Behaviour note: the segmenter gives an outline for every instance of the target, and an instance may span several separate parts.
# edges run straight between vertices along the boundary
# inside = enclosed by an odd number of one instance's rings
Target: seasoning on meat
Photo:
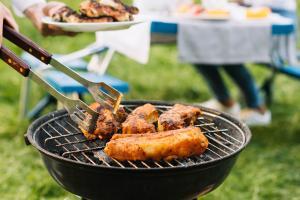
[[[186,127],[193,125],[197,119],[201,114],[201,110],[199,108],[191,106],[187,106],[179,104],[176,104],[169,110],[161,114],[158,120],[158,131],[164,131],[180,129]]]
[[[90,104],[90,108],[98,112],[99,112],[99,118],[98,118],[95,131],[93,133],[89,133],[88,130],[85,130],[81,127],[79,127],[83,133],[85,137],[89,140],[92,140],[97,138],[102,139],[110,138],[113,134],[118,132],[121,128],[121,123],[126,119],[127,115],[127,114],[123,107],[122,108],[121,106],[115,116],[112,112],[112,111],[107,108],[104,107],[97,103]],[[89,119],[87,115],[86,120]]]
[[[128,160],[131,161],[143,161],[151,159],[159,161],[163,159],[168,161],[179,158],[184,158],[197,155],[201,155],[207,149],[208,145],[208,140],[204,135],[199,128],[195,127],[190,127],[188,128],[157,133],[155,134],[137,134],[133,135],[123,134],[116,134],[112,137],[111,141],[107,143],[104,152],[109,156],[117,160],[122,161]]]
[[[154,105],[149,104],[145,104],[145,105],[139,107],[132,111],[132,113],[128,116],[126,120],[122,125],[122,133],[125,134],[136,134],[151,133],[156,132],[154,123],[157,122],[159,113],[158,112]]]
[[[138,8],[131,6],[125,5],[119,0],[87,0],[80,3],[80,13],[77,12],[69,7],[66,6],[53,13],[50,15],[54,21],[72,23],[76,23],[107,22],[111,22],[118,21],[116,22],[133,21],[133,16],[139,13]]]

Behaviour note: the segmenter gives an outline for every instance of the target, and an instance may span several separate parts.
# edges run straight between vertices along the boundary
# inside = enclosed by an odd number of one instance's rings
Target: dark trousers
[[[222,77],[220,71],[221,66],[226,73],[230,76],[237,85],[243,94],[246,100],[247,106],[250,108],[257,108],[262,105],[262,101],[260,97],[258,88],[257,88],[253,78],[250,73],[244,65],[226,65],[222,66],[197,64],[199,65],[195,65],[196,69],[202,74],[217,99],[221,102],[227,101],[231,99],[230,93]]]

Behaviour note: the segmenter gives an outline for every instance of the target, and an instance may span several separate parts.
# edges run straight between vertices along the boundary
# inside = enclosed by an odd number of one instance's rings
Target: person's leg
[[[259,91],[252,76],[245,66],[241,64],[242,65],[224,65],[223,67],[224,69],[235,82],[238,86],[244,95],[246,100],[247,105],[249,108],[261,110],[261,111],[265,110],[263,102],[260,96]]]
[[[234,103],[235,102],[231,99],[230,94],[221,76],[218,66],[212,65],[196,64],[198,65],[195,65],[196,68],[205,79],[213,93],[215,97],[219,102],[225,106],[229,107],[233,105]]]

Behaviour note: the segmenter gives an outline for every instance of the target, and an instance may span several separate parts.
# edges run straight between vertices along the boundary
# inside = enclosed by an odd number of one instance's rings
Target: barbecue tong
[[[3,36],[10,41],[42,62],[53,67],[79,82],[80,83],[85,86],[92,95],[95,101],[116,113],[121,102],[122,94],[113,88],[102,82],[96,83],[87,80],[71,69],[58,61],[49,53],[24,36],[4,24],[3,29]],[[99,116],[99,113],[88,107],[88,105],[79,99],[71,99],[60,93],[44,80],[39,75],[32,71],[28,65],[11,51],[9,49],[2,45],[0,52],[0,58],[18,72],[25,77],[28,77],[40,85],[59,101],[62,102],[70,115],[71,119],[84,129],[90,132],[94,131],[96,127],[96,123]],[[87,121],[86,116],[87,112],[91,117]]]

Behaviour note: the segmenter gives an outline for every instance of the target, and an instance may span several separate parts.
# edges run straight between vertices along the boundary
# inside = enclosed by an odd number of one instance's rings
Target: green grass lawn
[[[300,86],[300,82],[284,76],[278,76],[275,87],[275,101],[271,109],[273,114],[273,122],[269,127],[252,128],[253,136],[251,144],[241,155],[231,174],[222,186],[210,194],[202,198],[206,200],[215,199],[225,200],[242,199],[250,199],[255,200],[268,199],[300,199]],[[43,165],[38,153],[32,148],[25,145],[23,139],[23,135],[26,131],[29,122],[19,122],[17,118],[18,114],[18,105],[19,91],[22,79],[18,74],[1,62],[0,67],[1,78],[0,93],[0,199],[16,199],[20,200],[35,199],[77,199],[75,196],[65,191],[52,180]],[[210,94],[203,80],[190,65],[184,65],[177,62],[177,52],[175,46],[153,46],[149,64],[142,66],[120,55],[114,57],[108,73],[131,83],[131,90],[126,99],[151,99],[186,102],[200,102],[208,99]],[[26,20],[20,19],[20,23],[22,32],[50,51],[57,53],[67,53],[83,47],[93,41],[93,35],[85,34],[79,35],[75,38],[60,37],[43,39]],[[256,66],[249,66],[259,84],[269,73],[266,69]],[[44,92],[35,86],[32,105]],[[229,80],[234,96],[238,97],[238,91]],[[70,0],[65,2],[75,4],[79,2]],[[99,188],[101,182],[99,179]]]

